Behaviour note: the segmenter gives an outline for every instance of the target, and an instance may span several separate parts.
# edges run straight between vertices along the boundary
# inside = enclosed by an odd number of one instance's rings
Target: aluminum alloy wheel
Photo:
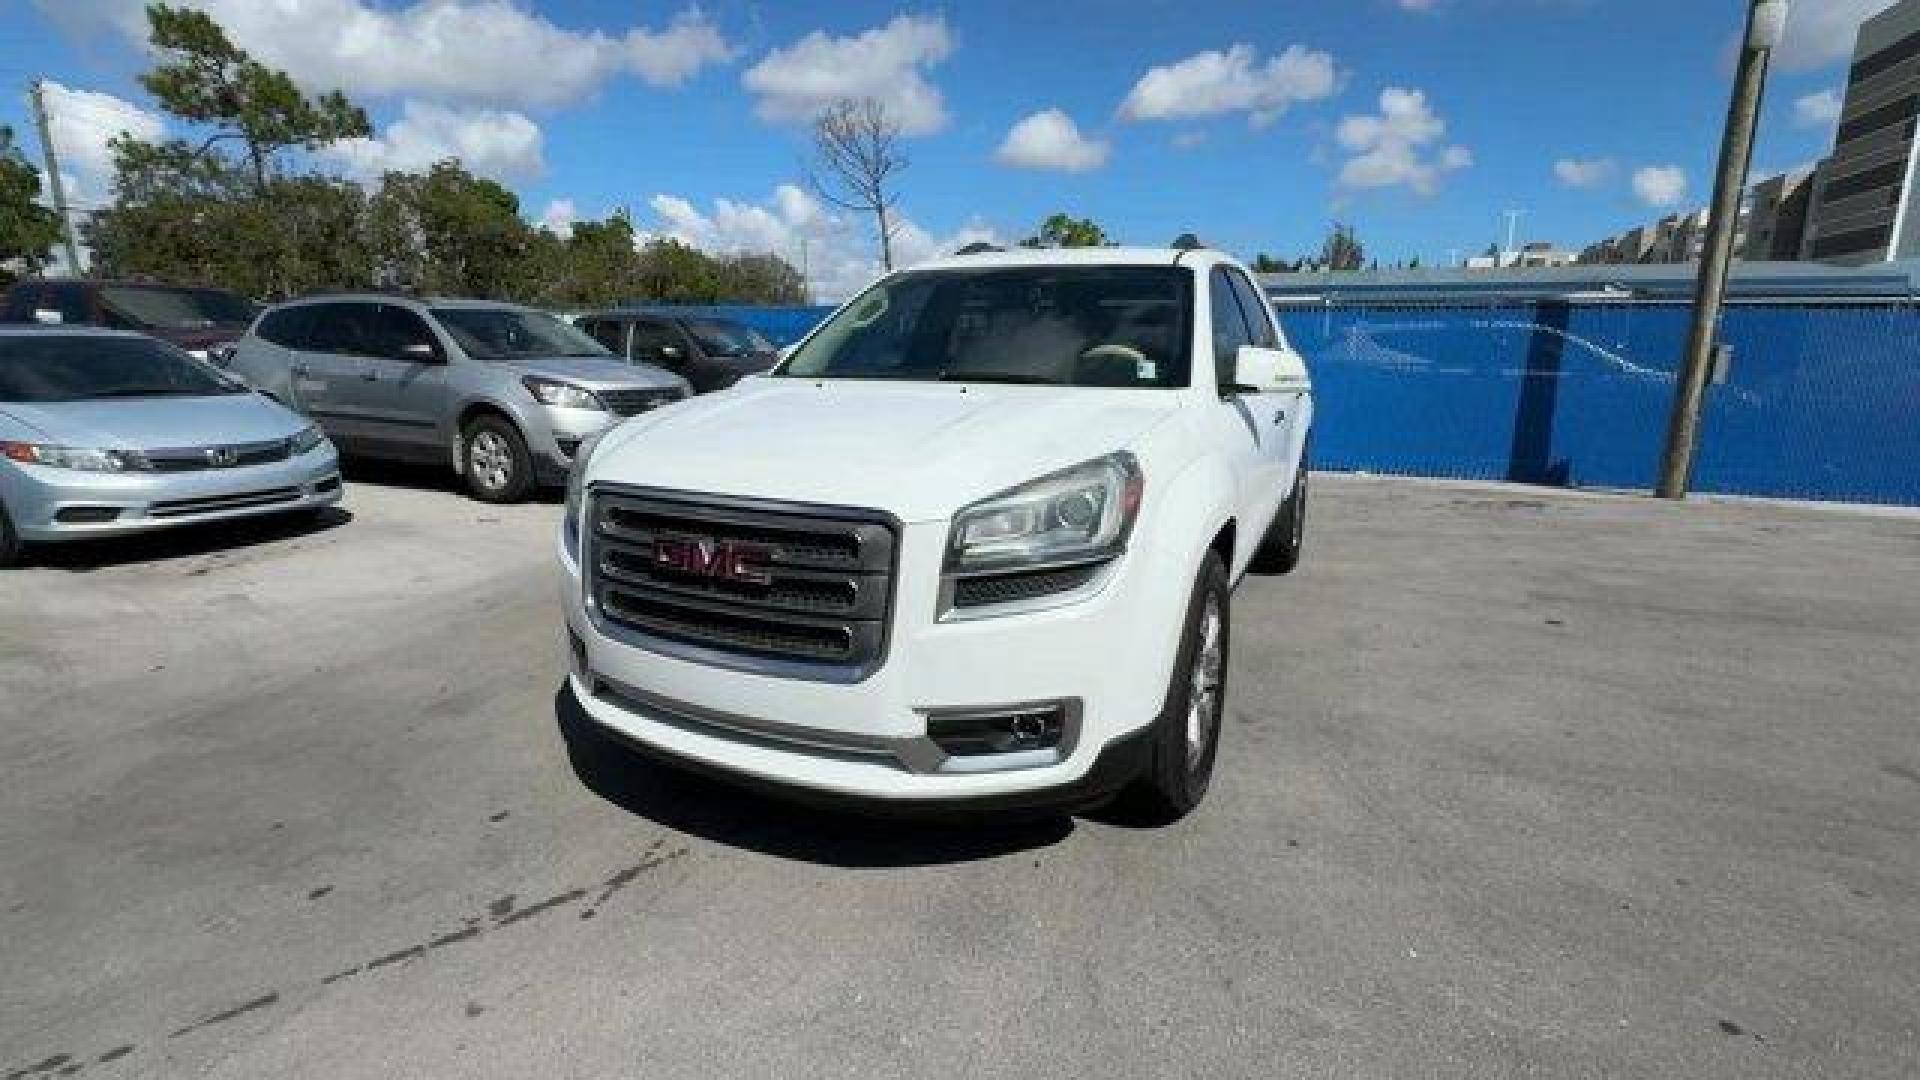
[[[1220,601],[1217,595],[1209,595],[1202,613],[1199,642],[1195,652],[1190,675],[1189,705],[1186,728],[1188,770],[1196,773],[1204,764],[1208,747],[1218,726],[1221,706],[1223,673],[1223,625]]]
[[[491,491],[503,490],[508,484],[513,471],[513,455],[505,439],[499,433],[489,430],[482,430],[471,439],[468,457],[469,468],[484,489]]]

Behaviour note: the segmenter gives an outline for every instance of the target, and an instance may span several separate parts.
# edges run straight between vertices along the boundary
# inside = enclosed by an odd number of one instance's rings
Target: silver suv
[[[345,456],[450,462],[475,497],[490,502],[520,501],[538,484],[561,485],[580,441],[621,419],[687,398],[691,391],[685,380],[662,369],[620,361],[587,335],[548,313],[497,302],[354,294],[304,298],[264,311],[237,345],[228,364],[233,372],[269,396],[315,419]]]

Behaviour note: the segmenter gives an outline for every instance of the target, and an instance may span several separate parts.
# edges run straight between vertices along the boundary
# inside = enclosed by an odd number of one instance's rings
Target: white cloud
[[[342,88],[355,97],[403,96],[448,99],[522,107],[563,105],[591,93],[612,76],[629,72],[653,86],[679,86],[705,66],[731,59],[733,52],[717,28],[696,8],[686,8],[661,31],[635,25],[620,32],[576,32],[560,27],[516,0],[419,0],[402,6],[361,0],[198,0],[193,4],[212,14],[234,41],[262,61],[286,70],[305,87],[324,90]],[[148,39],[143,0],[36,0],[43,10],[80,34],[107,24],[142,46]]]
[[[1237,43],[1225,51],[1206,50],[1169,65],[1153,67],[1137,81],[1119,108],[1122,118],[1137,120],[1214,115],[1245,110],[1256,127],[1271,123],[1294,104],[1323,99],[1334,93],[1339,79],[1332,54],[1294,45],[1260,63],[1253,47]]]
[[[559,198],[550,201],[544,210],[538,223],[540,227],[563,239],[571,238],[574,223],[578,218],[576,203],[572,199]]]
[[[1432,111],[1422,91],[1390,86],[1381,91],[1378,114],[1348,115],[1336,128],[1336,139],[1348,156],[1338,175],[1338,187],[1349,191],[1404,186],[1421,195],[1433,195],[1446,174],[1469,167],[1473,162],[1472,154],[1464,145],[1443,144],[1447,123]]]
[[[1172,147],[1179,150],[1188,150],[1196,148],[1205,143],[1207,139],[1207,133],[1202,130],[1189,130],[1176,133],[1170,140]]]
[[[1602,157],[1587,159],[1563,158],[1555,161],[1553,168],[1556,179],[1565,186],[1583,189],[1597,188],[1609,183],[1617,172],[1617,163],[1611,158]]]
[[[1799,0],[1789,5],[1786,30],[1775,59],[1786,70],[1803,71],[1820,69],[1850,58],[1855,44],[1859,23],[1893,5],[1894,0]]]
[[[1432,10],[1438,6],[1438,0],[1396,0],[1399,7],[1409,11],[1427,11]]]
[[[659,193],[648,201],[656,221],[640,238],[670,237],[714,254],[773,253],[806,270],[815,298],[837,301],[863,288],[881,273],[870,221],[865,215],[836,215],[802,188],[782,184],[766,202],[743,202],[719,197],[705,212],[686,197]],[[947,236],[936,236],[904,216],[895,220],[893,244],[896,266],[908,266],[949,253],[970,242],[998,240],[995,231],[975,221]]]
[[[1678,205],[1685,197],[1688,184],[1686,173],[1680,166],[1648,166],[1636,170],[1631,181],[1633,191],[1646,205],[1656,208],[1666,208]]]
[[[995,154],[996,159],[1003,164],[1020,168],[1069,172],[1082,172],[1100,168],[1108,159],[1111,149],[1109,141],[1085,138],[1069,115],[1060,109],[1054,108],[1032,114],[1013,125]]]
[[[487,109],[458,109],[411,99],[403,104],[403,116],[374,138],[345,140],[322,149],[321,155],[339,162],[355,176],[369,180],[391,170],[421,170],[443,159],[456,158],[474,173],[499,179],[524,179],[544,172],[543,133],[533,121],[520,113]]]
[[[57,82],[47,81],[43,83],[50,129],[70,202],[79,203],[105,201],[113,178],[113,162],[109,142],[122,134],[150,143],[164,138],[167,130],[163,116],[108,93],[70,88]]]
[[[758,115],[771,122],[807,122],[836,100],[872,98],[882,102],[907,135],[924,135],[940,129],[948,120],[940,91],[926,79],[927,70],[941,63],[953,51],[953,40],[943,17],[902,15],[883,25],[849,37],[833,37],[816,30],[787,47],[773,50],[741,76],[743,85],[758,98]]]
[[[1796,98],[1793,108],[1795,126],[1816,128],[1830,126],[1839,119],[1843,111],[1844,101],[1840,92],[1832,87]]]

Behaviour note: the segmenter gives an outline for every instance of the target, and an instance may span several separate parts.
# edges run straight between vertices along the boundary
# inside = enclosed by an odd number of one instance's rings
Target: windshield
[[[245,387],[169,345],[149,339],[81,336],[0,335],[0,402],[66,402],[110,398],[204,396],[249,392]]]
[[[697,340],[702,352],[710,356],[732,357],[774,351],[774,346],[754,330],[740,323],[729,320],[690,319],[684,321],[685,328]]]
[[[237,294],[216,289],[131,286],[105,286],[100,291],[101,302],[111,311],[138,325],[177,330],[188,330],[249,323],[254,315],[253,304]]]
[[[1175,266],[1045,266],[934,270],[903,273],[879,283],[834,316],[775,374],[789,377],[991,382],[1120,387],[1175,387],[1188,383],[1190,272]]]
[[[431,309],[434,316],[469,356],[481,360],[504,360],[527,357],[602,357],[611,355],[607,349],[587,334],[547,313],[520,309],[439,307]]]

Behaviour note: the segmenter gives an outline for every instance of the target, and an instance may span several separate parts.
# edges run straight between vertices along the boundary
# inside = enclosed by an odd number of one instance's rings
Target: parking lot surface
[[[503,509],[468,502],[427,474],[360,481],[322,529],[249,526],[58,551],[0,581],[0,1077],[871,1076],[1379,1076],[1914,1077],[1920,1061],[1920,515],[1791,506],[1662,504],[1636,498],[1344,476],[1317,482],[1306,563],[1292,578],[1249,578],[1236,593],[1228,723],[1212,795],[1195,817],[1159,831],[1106,815],[991,829],[885,825],[825,816],[674,774],[582,739],[562,686],[551,502]]]

